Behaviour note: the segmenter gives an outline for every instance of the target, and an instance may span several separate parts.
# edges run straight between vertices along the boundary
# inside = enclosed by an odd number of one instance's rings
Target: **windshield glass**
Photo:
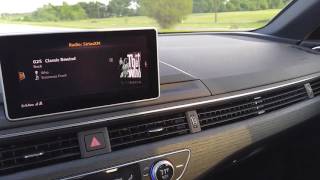
[[[126,28],[155,27],[161,32],[184,32],[207,31],[244,31],[256,29],[265,25],[287,5],[292,0],[23,0],[11,0],[7,1],[2,1],[0,5],[0,32],[5,33],[19,31],[32,31],[38,29],[103,29]]]

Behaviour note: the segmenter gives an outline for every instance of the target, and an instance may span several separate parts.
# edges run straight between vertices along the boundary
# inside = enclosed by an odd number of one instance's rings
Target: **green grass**
[[[160,31],[164,32],[195,31],[215,31],[238,30],[246,30],[255,29],[263,26],[273,18],[281,10],[277,9],[273,9],[269,10],[252,11],[232,12],[226,12],[218,14],[218,22],[214,24],[214,13],[208,13],[192,14],[187,17],[184,21],[178,24],[174,27],[170,29],[161,29]],[[0,20],[0,23],[21,24],[35,25],[39,26],[60,27],[70,28],[89,29],[100,29],[117,28],[140,27],[155,27],[159,28],[155,20],[147,17],[141,16],[136,17],[117,17],[101,19],[90,19],[75,21],[47,22],[29,22],[9,20]]]

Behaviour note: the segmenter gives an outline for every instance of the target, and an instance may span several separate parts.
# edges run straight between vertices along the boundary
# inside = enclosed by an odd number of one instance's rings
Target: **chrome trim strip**
[[[36,157],[40,157],[40,156],[44,155],[44,152],[40,152],[38,153],[37,153],[26,155],[25,154],[24,159],[27,159]]]
[[[0,74],[2,90],[4,107],[6,116],[9,121],[17,121],[35,118],[45,117],[50,116],[63,114],[76,112],[90,110],[102,108],[111,107],[128,104],[136,103],[154,100],[158,99],[160,96],[160,70],[159,65],[160,67],[159,59],[158,40],[158,32],[156,28],[150,28],[140,29],[136,28],[138,29],[123,29],[118,31],[122,31],[139,30],[154,30],[156,34],[155,36],[156,38],[156,51],[157,59],[158,83],[158,96],[153,98],[138,100],[127,102],[113,104],[100,106],[97,106],[89,108],[85,108],[67,111],[58,112],[54,113],[50,113],[41,115],[31,116],[20,118],[15,118],[13,119],[9,117],[7,104],[5,92],[3,79],[2,74],[2,70],[1,61],[0,64]],[[96,32],[94,31],[83,31],[86,32]],[[105,32],[109,32],[114,30],[110,30],[109,31],[105,31]],[[104,31],[100,31],[98,32],[102,32]]]
[[[320,46],[316,46],[311,49],[313,50],[319,50],[320,48]]]
[[[112,168],[114,169],[110,169],[105,171],[107,173],[111,173],[119,171],[118,170],[118,168]]]
[[[161,127],[159,128],[148,130],[149,133],[153,133],[160,132],[164,130],[165,129]]]
[[[254,91],[226,97],[219,98],[215,98],[208,100],[197,102],[186,104],[168,107],[152,110],[122,115],[110,117],[99,119],[71,124],[52,127],[33,130],[14,133],[0,135],[0,139],[8,138],[13,137],[43,132],[61,129],[74,127],[79,126],[86,125],[103,122],[112,120],[125,118],[138,116],[141,115],[147,115],[149,114],[162,112],[166,111],[179,109],[193,107],[191,106],[203,105],[221,101],[229,100],[255,94],[264,92],[276,89],[281,88],[306,81],[319,77],[319,73],[315,75],[313,75],[310,77],[299,80],[289,83],[287,83],[280,85],[272,87]]]
[[[127,163],[121,165],[115,166],[108,168],[94,171],[86,173],[85,173],[78,175],[69,177],[58,179],[61,180],[67,180],[81,178],[81,177],[93,174],[114,169],[117,169],[122,167],[127,166],[144,161],[160,158],[162,157],[171,155],[176,154],[182,152],[188,152],[188,158],[185,166],[181,174],[177,179],[177,180],[181,179],[183,175],[185,172],[186,168],[188,165],[190,159],[191,153],[192,152],[188,149],[184,149],[182,150],[176,151],[160,155],[142,159],[135,161]]]

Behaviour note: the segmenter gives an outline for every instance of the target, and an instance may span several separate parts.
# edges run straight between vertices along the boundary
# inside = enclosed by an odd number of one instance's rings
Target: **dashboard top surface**
[[[319,55],[302,50],[291,44],[288,44],[253,38],[240,38],[236,36],[212,35],[189,35],[185,36],[162,36],[159,40],[159,50],[160,60],[178,68],[190,74],[194,77],[200,79],[210,90],[214,94],[219,94],[241,90],[291,79],[318,72],[320,68],[320,64],[318,60]]]

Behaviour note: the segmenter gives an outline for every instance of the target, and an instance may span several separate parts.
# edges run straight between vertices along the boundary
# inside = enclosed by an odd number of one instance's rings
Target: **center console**
[[[188,164],[190,157],[190,151],[187,149],[178,151],[147,158],[125,164],[122,164],[114,167],[103,169],[74,176],[61,179],[64,180],[75,179],[88,180],[121,180],[141,180],[139,179],[148,180],[177,180],[181,178]]]

